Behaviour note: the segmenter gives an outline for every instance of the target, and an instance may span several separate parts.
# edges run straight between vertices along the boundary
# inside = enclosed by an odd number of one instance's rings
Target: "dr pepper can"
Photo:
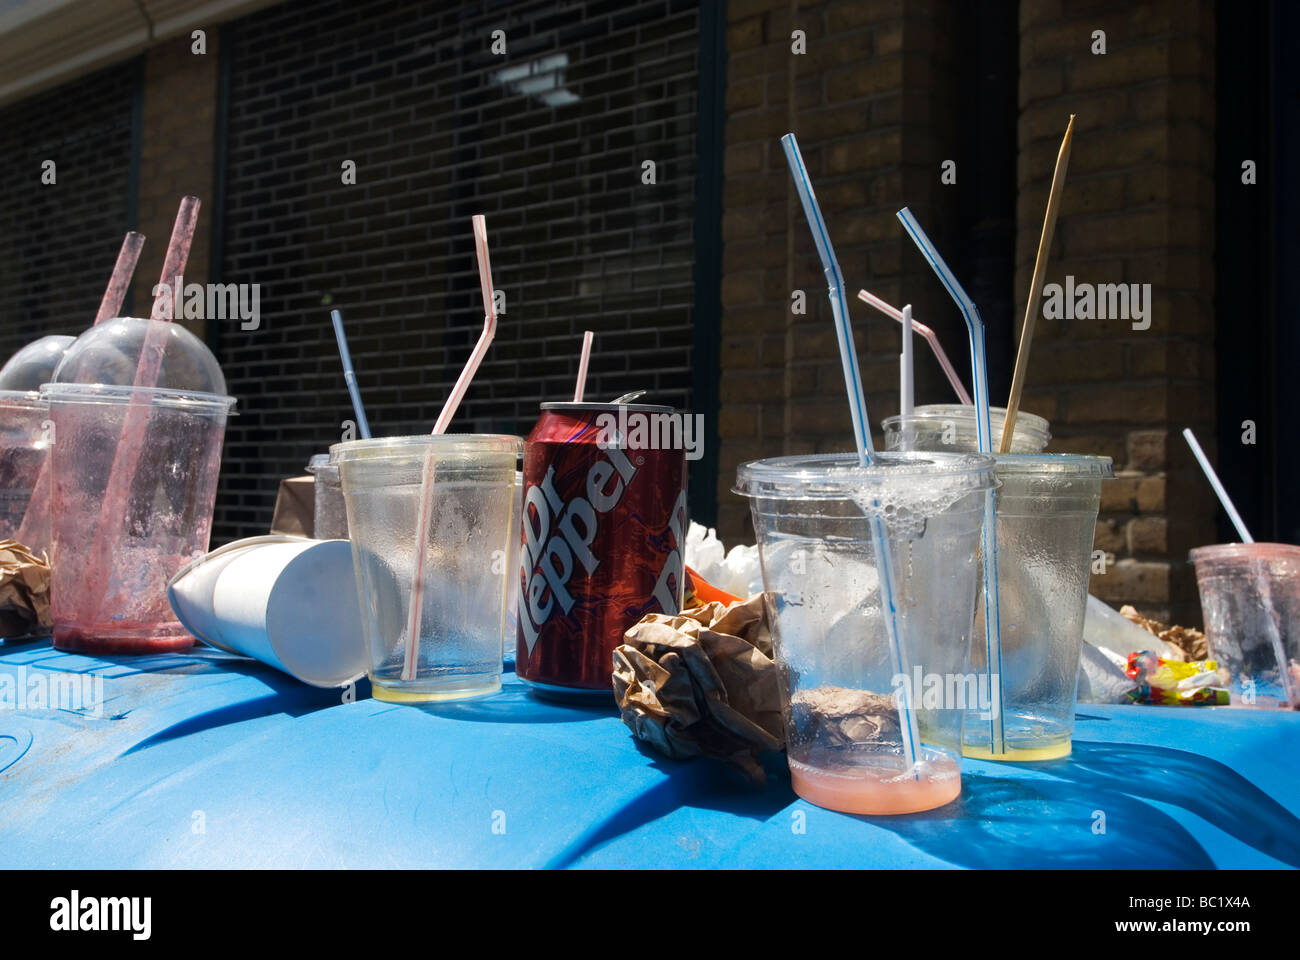
[[[672,407],[647,404],[541,403],[541,417],[526,441],[516,675],[543,691],[611,693],[612,654],[626,630],[648,613],[678,614],[683,600],[685,539],[687,526],[685,447],[680,441],[681,416]]]

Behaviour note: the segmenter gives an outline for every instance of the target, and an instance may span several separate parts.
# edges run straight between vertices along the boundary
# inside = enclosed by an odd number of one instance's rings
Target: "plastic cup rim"
[[[468,453],[491,453],[514,454],[523,450],[523,437],[501,434],[456,434],[428,434],[351,440],[332,445],[329,449],[330,463],[335,465],[351,460],[371,462],[386,459],[405,459],[442,446],[452,450],[461,447]],[[384,450],[392,451],[389,457],[379,455]],[[368,451],[377,451],[373,455],[357,456]]]
[[[969,486],[971,490],[991,489],[996,486],[995,462],[991,456],[973,452],[889,451],[878,453],[878,464],[862,467],[856,453],[805,454],[761,459],[742,463],[737,469],[737,479],[731,490],[735,493],[755,499],[846,499],[862,487],[913,480],[950,480],[970,477],[976,481]],[[939,469],[919,469],[928,465]],[[945,460],[950,468],[942,470]],[[819,465],[831,468],[818,470]],[[906,469],[913,464],[917,469]]]
[[[193,390],[125,385],[67,383],[46,383],[41,386],[40,397],[47,402],[56,400],[92,403],[127,403],[137,397],[150,397],[155,405],[192,406],[204,405],[223,408],[227,414],[231,414],[238,399],[232,396]]]
[[[1257,542],[1251,543],[1234,542],[1230,543],[1211,544],[1191,549],[1188,554],[1188,560],[1195,565],[1226,560],[1243,560],[1272,559],[1290,557],[1300,561],[1300,546],[1291,544],[1268,542]]]

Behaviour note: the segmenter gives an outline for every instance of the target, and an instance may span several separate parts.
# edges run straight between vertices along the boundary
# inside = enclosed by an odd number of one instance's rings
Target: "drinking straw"
[[[1279,667],[1279,675],[1288,703],[1297,703],[1297,689],[1288,666],[1289,660],[1285,652],[1277,622],[1270,581],[1261,558],[1255,560],[1255,572],[1269,628],[1269,640]],[[1232,522],[1244,544],[1251,544],[1255,542],[1217,474],[1190,428],[1184,428],[1182,434],[1224,509]]]
[[[485,311],[485,324],[479,339],[443,408],[432,431],[436,435],[443,434],[465,394],[493,339],[497,325],[485,220],[484,215],[474,215],[472,219],[476,248],[476,256]],[[416,554],[402,680],[415,680],[418,656],[418,644],[422,615],[423,582],[434,475],[434,457],[431,449],[424,463],[416,529]]]
[[[904,228],[961,310],[967,325],[970,342],[979,452],[987,454],[992,453],[984,327],[976,306],[958,282],[908,208],[904,206],[897,215]],[[1001,678],[1000,618],[998,592],[995,491],[991,489],[986,492],[983,532],[983,558],[986,625],[986,667],[991,697],[995,678]],[[1005,741],[1001,686],[999,682],[996,718],[990,715],[990,737],[992,753],[996,756],[1005,753]]]
[[[999,448],[999,453],[1009,453],[1025,378],[1035,323],[1040,308],[1039,299],[1060,205],[1063,184],[1070,153],[1075,115],[1071,114],[1058,154],[1044,219],[1023,320],[1020,340]]]
[[[94,321],[95,325],[119,315],[146,237],[142,233],[131,231],[126,234],[121,247],[112,273]]]
[[[973,401],[967,392],[955,368],[949,359],[934,331],[914,318],[911,323],[912,330],[926,340],[962,405],[972,405]],[[901,322],[903,318],[903,312],[865,289],[859,289],[858,298],[888,316]]]
[[[146,237],[142,233],[131,231],[126,234],[94,320],[94,326],[119,315]],[[48,456],[42,461],[18,534],[19,542],[30,543],[35,531],[30,530],[28,524],[48,515],[50,495],[48,474],[50,469]]]
[[[1219,478],[1190,428],[1184,428],[1182,434],[1224,509],[1237,531],[1242,543],[1255,543],[1253,538]]]
[[[834,319],[860,466],[878,464],[872,440],[861,378],[857,362],[842,274],[794,134],[789,133],[781,139],[785,155],[828,282],[828,294]],[[896,677],[910,677],[902,651],[892,557],[883,520],[878,511],[869,518],[873,547],[876,556],[881,596],[892,669]],[[920,737],[912,704],[910,685],[905,682],[898,687],[897,704],[905,763],[915,779],[919,779],[917,764]],[[878,498],[872,506],[880,507]]]
[[[583,400],[591,350],[594,336],[593,332],[588,330],[584,332],[573,402],[579,402]]]
[[[912,336],[912,309],[910,303],[903,308],[904,318],[902,322],[902,349],[900,355],[900,415],[904,417],[912,416],[914,403]]]
[[[359,431],[363,439],[370,439],[371,435],[360,394],[343,326],[341,312],[336,309],[330,312],[338,346],[346,383],[350,396]]]
[[[89,558],[87,596],[95,604],[86,608],[101,611],[108,585],[108,551],[112,541],[109,530],[122,520],[144,446],[152,407],[151,399],[133,395],[129,402],[106,485],[99,518]],[[165,256],[159,283],[168,287],[155,297],[151,319],[171,320],[175,310],[167,308],[166,300],[170,293],[175,305],[181,292],[169,288],[183,273],[191,247],[201,201],[192,195],[181,200]],[[134,387],[149,389],[157,385],[165,350],[164,327],[150,323],[147,327],[133,383]]]

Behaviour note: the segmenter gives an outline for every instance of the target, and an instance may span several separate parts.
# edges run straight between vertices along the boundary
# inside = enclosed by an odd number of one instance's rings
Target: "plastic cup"
[[[502,659],[514,663],[517,637],[518,607],[522,569],[521,547],[523,534],[522,525],[524,498],[524,476],[522,471],[517,470],[515,474],[515,515],[509,559],[509,568],[512,573],[507,588],[509,592],[507,614],[502,640]]]
[[[1210,658],[1229,674],[1229,687],[1232,705],[1300,708],[1300,546],[1272,543],[1236,543],[1202,546],[1190,552],[1198,583]]]
[[[49,455],[49,405],[35,391],[0,391],[0,539],[22,539],[19,535],[35,485],[41,476]],[[47,498],[44,502],[47,509],[30,523],[28,536],[33,542],[25,544],[36,553],[50,548],[48,502]]]
[[[375,698],[406,703],[451,700],[490,694],[501,688],[502,646],[509,597],[511,548],[520,535],[516,507],[516,461],[522,450],[523,438],[497,435],[442,434],[352,441],[331,446],[331,456],[339,466],[346,505],[368,665]],[[417,556],[417,526],[425,460],[433,460],[416,666],[412,679],[403,679],[413,578]]]
[[[910,417],[896,416],[885,419],[883,423],[885,449],[960,452],[978,452],[976,415],[974,406],[957,404],[928,404],[916,407]],[[1051,438],[1048,420],[1022,410],[1017,416],[1010,452],[1014,454],[1030,454],[1043,452]],[[995,450],[1000,439],[1006,412],[1004,407],[991,407],[990,412],[990,429]]]
[[[969,711],[965,724],[964,755],[975,758],[1020,761],[1055,759],[1070,754],[1078,673],[1091,567],[1091,558],[1103,479],[1113,475],[1111,458],[1065,454],[997,455],[997,537],[1002,669],[988,683],[1001,691],[1001,711]],[[987,675],[982,600],[977,615],[971,665],[981,676]],[[994,756],[992,727],[996,723],[1003,732],[1004,751]]]
[[[978,678],[968,672],[985,492],[994,484],[993,459],[980,454],[882,453],[878,465],[862,467],[853,454],[784,457],[741,464],[735,491],[749,497],[778,665],[784,678],[788,760],[795,793],[818,806],[858,814],[904,814],[942,806],[960,794],[961,735],[968,697],[978,705]],[[881,601],[880,578],[871,530],[873,516],[883,517],[892,567],[901,664],[895,663]],[[914,768],[906,761],[900,697],[915,717],[918,740]]]
[[[194,640],[174,616],[167,598],[167,583],[183,566],[207,553],[226,420],[235,399],[206,393],[88,384],[48,384],[42,395],[48,400],[55,433],[51,457],[52,574],[51,593],[54,643],[59,649],[101,653],[152,653],[189,648]],[[149,404],[148,429],[138,467],[123,503],[111,506],[106,569],[97,568],[92,556],[108,480],[127,413],[132,404]]]
[[[341,487],[338,464],[331,462],[329,454],[318,454],[310,458],[307,469],[314,477],[314,502],[313,535],[316,540],[349,539],[346,509]]]

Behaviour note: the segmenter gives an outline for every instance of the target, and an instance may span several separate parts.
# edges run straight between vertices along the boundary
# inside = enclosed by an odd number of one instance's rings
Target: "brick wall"
[[[204,204],[184,275],[185,283],[207,283],[210,277],[210,245],[216,198],[213,191],[220,32],[215,29],[206,30],[206,54],[194,54],[190,35],[165,40],[144,55],[139,166],[138,229],[148,237],[138,265],[133,286],[135,314],[147,316],[152,304],[152,288],[158,281],[180,198],[186,195],[197,195]],[[205,333],[204,320],[181,320],[201,337]]]
[[[78,334],[93,322],[123,236],[131,224],[130,185],[132,106],[138,65],[133,60],[0,109],[0,164],[7,178],[0,210],[0,363],[19,347],[44,334]],[[47,159],[56,162],[57,183],[42,184],[42,163]]]
[[[880,420],[897,413],[898,325],[855,299],[863,286],[901,307],[904,289],[917,317],[934,326],[960,365],[966,337],[960,316],[895,219],[898,208],[907,203],[957,270],[967,263],[954,228],[961,189],[978,190],[978,183],[940,184],[940,163],[957,156],[956,2],[903,3],[899,0],[812,3],[783,0],[732,0],[728,5],[728,112],[725,160],[722,388],[720,420],[719,535],[726,542],[753,539],[746,503],[730,491],[739,462],[786,453],[852,450],[853,442],[840,360],[822,271],[803,212],[798,207],[779,136],[795,130],[845,276],[863,381],[877,442]],[[917,402],[952,400],[937,364],[918,351]],[[791,31],[797,27],[808,34],[807,55],[791,53]],[[793,288],[807,293],[807,315],[795,315],[790,308]]]
[[[1188,622],[1200,621],[1195,587],[1184,562],[1188,548],[1215,540],[1213,502],[1178,433],[1190,425],[1204,441],[1213,437],[1214,28],[1212,3],[1024,0],[1021,4],[1020,151],[1016,290],[1022,312],[1055,159],[1068,114],[1077,114],[1074,142],[1047,282],[1150,283],[1153,296],[1150,330],[1135,330],[1127,319],[1038,321],[1024,404],[1052,420],[1053,450],[1106,454],[1115,460],[1118,480],[1106,483],[1095,545],[1115,560],[1104,576],[1094,576],[1092,592],[1113,603],[1133,602],[1142,610]],[[1094,30],[1105,30],[1107,54],[1090,53]]]

